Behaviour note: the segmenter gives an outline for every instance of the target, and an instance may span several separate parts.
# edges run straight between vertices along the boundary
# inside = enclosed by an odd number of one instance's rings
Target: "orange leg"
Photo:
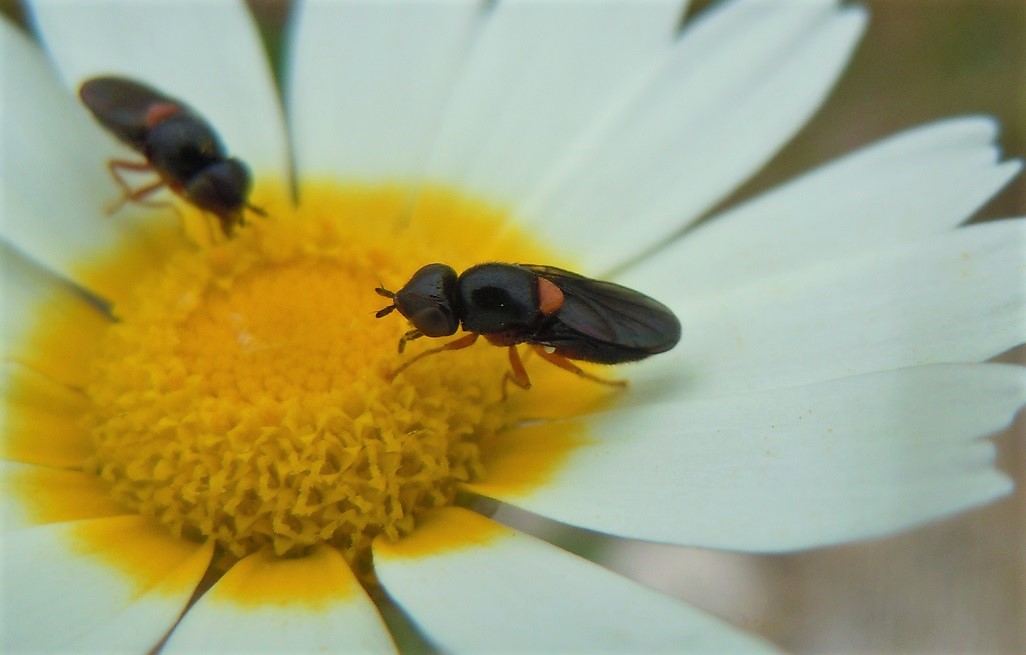
[[[112,159],[108,161],[108,169],[118,186],[125,192],[125,195],[129,195],[133,192],[130,186],[121,176],[119,171],[126,170],[137,172],[153,172],[153,167],[147,162],[136,162],[125,160]]]
[[[120,171],[125,170],[140,172],[153,172],[152,166],[145,162],[136,162],[112,159],[108,161],[108,169],[112,177],[122,191],[121,197],[107,209],[108,216],[113,214],[128,202],[143,202],[146,196],[163,186],[163,182],[159,180],[139,189],[133,189],[121,175]]]
[[[108,215],[114,214],[128,202],[154,208],[164,208],[171,209],[181,219],[181,214],[174,204],[166,201],[155,201],[145,200],[148,196],[166,186],[164,180],[158,180],[137,189],[132,188],[125,179],[121,176],[120,171],[125,170],[140,172],[152,172],[152,168],[148,163],[123,160],[109,160],[108,169],[115,181],[122,190],[123,194],[113,205],[107,208]]]
[[[470,333],[462,337],[439,347],[430,349],[422,352],[405,362],[390,375],[389,380],[394,380],[397,375],[417,361],[425,357],[445,351],[457,350],[466,348],[472,345],[478,339],[479,335],[475,333]]]
[[[164,202],[155,202],[146,200],[146,197],[159,190],[165,186],[163,181],[158,180],[140,188],[131,190],[124,194],[111,205],[106,208],[106,214],[112,215],[122,208],[128,202],[151,207],[165,207],[170,205],[170,203]]]
[[[506,372],[502,381],[501,390],[502,401],[507,399],[507,385],[510,381],[522,389],[527,390],[531,388],[531,382],[515,345],[511,345],[508,349],[510,365],[512,370]]]
[[[546,351],[545,347],[536,345],[532,348],[539,356],[550,363],[579,376],[608,386],[623,387],[627,386],[627,380],[610,380],[593,375],[580,368],[568,359],[560,355]]]

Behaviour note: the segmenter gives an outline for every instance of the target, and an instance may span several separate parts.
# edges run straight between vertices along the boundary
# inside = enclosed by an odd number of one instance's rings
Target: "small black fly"
[[[243,210],[247,208],[259,214],[264,212],[247,204],[252,182],[248,167],[237,158],[229,158],[216,132],[202,117],[183,103],[139,82],[116,76],[104,76],[86,80],[78,90],[81,100],[99,122],[118,139],[142,155],[145,162],[111,159],[107,168],[124,194],[109,212],[114,213],[127,202],[148,204],[145,198],[165,186],[197,207],[216,216],[225,235],[230,237],[236,227],[244,224]],[[135,190],[121,177],[121,171],[155,172],[159,179]]]
[[[378,319],[398,310],[414,327],[399,340],[400,354],[408,341],[421,337],[442,337],[454,334],[461,326],[468,334],[444,345],[421,352],[393,371],[392,378],[415,362],[435,353],[469,347],[482,335],[491,344],[508,348],[511,367],[503,379],[503,396],[509,381],[526,390],[532,385],[515,346],[528,343],[542,359],[582,377],[610,386],[625,386],[627,381],[602,379],[583,370],[570,360],[607,364],[616,364],[640,360],[671,349],[680,341],[681,324],[669,308],[644,294],[614,283],[593,279],[552,266],[520,264],[490,263],[473,266],[459,275],[449,265],[434,263],[421,267],[397,293],[379,287],[374,290],[394,303],[377,312]]]

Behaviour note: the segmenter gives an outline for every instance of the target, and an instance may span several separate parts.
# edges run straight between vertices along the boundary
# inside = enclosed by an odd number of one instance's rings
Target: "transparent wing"
[[[552,282],[564,293],[564,303],[555,315],[556,319],[576,334],[591,340],[654,354],[669,350],[679,341],[681,332],[680,322],[669,308],[644,294],[614,283],[593,279],[555,267],[539,265],[522,265],[536,274]]]

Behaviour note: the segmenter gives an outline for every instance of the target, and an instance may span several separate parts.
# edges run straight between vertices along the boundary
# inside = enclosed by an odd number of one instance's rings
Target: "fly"
[[[248,204],[252,181],[248,167],[237,158],[229,157],[218,135],[205,119],[183,103],[143,84],[124,77],[106,76],[88,79],[80,86],[79,97],[99,123],[118,139],[142,155],[146,161],[111,159],[107,168],[124,194],[108,212],[113,213],[129,202],[154,205],[145,199],[165,186],[198,208],[215,215],[225,236],[231,236],[236,227],[244,224],[243,210],[248,209],[262,215],[262,211]],[[122,177],[123,171],[154,172],[159,179],[134,190]]]
[[[671,349],[680,341],[681,325],[670,308],[639,292],[614,283],[593,279],[557,267],[525,264],[489,263],[473,266],[459,275],[450,266],[436,262],[420,268],[397,293],[378,287],[375,291],[393,302],[376,313],[378,319],[398,310],[413,326],[399,341],[400,354],[409,341],[422,337],[452,336],[461,326],[468,334],[441,346],[420,352],[393,372],[392,379],[416,361],[439,352],[467,348],[483,336],[490,344],[508,348],[511,370],[505,374],[502,385],[504,397],[507,381],[527,390],[532,385],[516,348],[520,344],[528,344],[544,360],[584,378],[612,386],[625,386],[627,381],[602,379],[580,368],[573,361],[616,364],[640,360]]]

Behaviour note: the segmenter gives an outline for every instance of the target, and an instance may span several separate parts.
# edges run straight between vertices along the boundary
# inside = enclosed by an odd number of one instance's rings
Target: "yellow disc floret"
[[[394,538],[411,530],[418,510],[451,503],[458,484],[482,476],[480,445],[515,420],[499,392],[506,354],[485,344],[454,355],[427,358],[391,381],[389,373],[402,361],[395,349],[399,336],[409,327],[397,315],[377,321],[373,314],[384,302],[373,290],[381,284],[397,288],[422,264],[440,260],[462,270],[495,230],[494,216],[480,206],[437,192],[420,203],[414,219],[405,219],[405,195],[392,191],[320,189],[305,193],[301,210],[282,209],[240,231],[235,238],[207,247],[180,248],[138,280],[135,297],[114,307],[118,322],[110,328],[86,391],[92,406],[86,418],[96,448],[87,465],[107,481],[116,500],[165,524],[174,534],[197,539],[212,538],[234,559],[269,545],[280,556],[300,555],[319,542],[333,544],[360,570],[366,570],[369,540],[382,533]],[[546,261],[539,252],[508,244],[503,250],[508,259]]]

